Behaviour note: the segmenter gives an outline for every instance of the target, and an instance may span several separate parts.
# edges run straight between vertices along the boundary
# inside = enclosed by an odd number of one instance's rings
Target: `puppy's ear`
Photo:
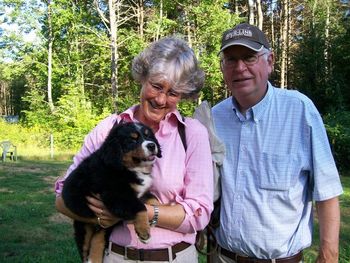
[[[122,163],[122,152],[119,141],[115,138],[110,138],[110,140],[106,141],[103,148],[102,146],[100,150],[101,152],[101,156],[104,163],[108,166],[112,167],[117,168],[121,167]]]

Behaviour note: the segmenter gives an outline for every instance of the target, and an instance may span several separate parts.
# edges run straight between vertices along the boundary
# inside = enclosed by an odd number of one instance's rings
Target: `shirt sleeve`
[[[343,193],[339,175],[332,153],[326,131],[323,121],[319,113],[311,101],[308,106],[309,109],[308,114],[308,122],[311,128],[311,147],[312,169],[311,173],[313,186],[313,200],[318,201],[322,201],[330,199],[334,197],[338,196]]]
[[[77,168],[82,161],[98,149],[101,145],[116,121],[116,115],[111,115],[105,119],[100,122],[89,134],[85,137],[83,145],[79,152],[73,157],[73,162],[68,169],[64,176],[59,178],[55,183],[55,192],[57,196],[61,195],[63,187],[64,181],[75,168]]]
[[[195,233],[196,231],[204,229],[209,222],[210,216],[213,209],[213,173],[212,160],[208,135],[206,128],[196,120],[188,118],[186,120],[186,140],[187,144],[186,157],[186,169],[184,181],[184,187],[182,195],[177,195],[175,199],[177,203],[183,205],[186,215],[182,223],[176,231],[184,233]]]

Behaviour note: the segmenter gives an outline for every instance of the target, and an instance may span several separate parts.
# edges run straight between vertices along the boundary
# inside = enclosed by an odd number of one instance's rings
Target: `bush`
[[[335,159],[338,167],[342,170],[350,169],[350,146],[349,148],[350,142],[350,111],[338,111],[336,112],[327,114],[324,118],[326,128],[330,141]]]

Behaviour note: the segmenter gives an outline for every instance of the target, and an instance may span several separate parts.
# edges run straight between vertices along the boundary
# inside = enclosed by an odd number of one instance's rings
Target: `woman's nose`
[[[157,96],[155,98],[156,103],[159,105],[165,105],[167,100],[167,95],[163,92],[159,92]]]

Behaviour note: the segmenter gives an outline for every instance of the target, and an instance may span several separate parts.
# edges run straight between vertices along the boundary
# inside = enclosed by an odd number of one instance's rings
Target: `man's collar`
[[[268,82],[267,85],[267,91],[262,100],[255,105],[246,111],[251,111],[255,122],[257,122],[261,119],[263,114],[273,95],[273,88],[270,82]],[[237,113],[241,111],[239,111],[239,106],[237,101],[233,96],[232,99],[232,106],[233,110]]]

